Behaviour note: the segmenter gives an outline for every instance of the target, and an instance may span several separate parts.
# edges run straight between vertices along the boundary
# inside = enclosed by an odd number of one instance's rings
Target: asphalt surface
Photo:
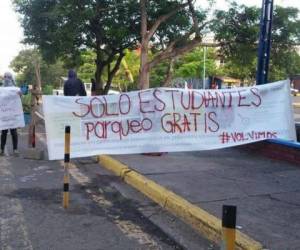
[[[20,157],[5,156],[0,158],[0,250],[7,250],[15,249],[19,250],[44,249],[58,250],[63,249],[81,250],[120,249],[217,249],[216,247],[198,235],[185,224],[169,214],[135,190],[129,187],[119,179],[99,166],[94,159],[90,158],[72,160],[70,171],[70,206],[67,210],[62,208],[62,201],[63,171],[62,162],[57,161],[37,160],[24,159],[27,137],[26,133],[20,131]],[[7,154],[11,153],[10,137],[9,137]],[[37,147],[44,147],[42,143],[38,142]]]
[[[196,233],[187,225],[165,211],[141,194],[101,167],[91,158],[72,160],[70,193],[71,197],[70,206],[67,210],[62,208],[62,190],[63,170],[62,163],[57,161],[42,161],[23,159],[27,140],[26,130],[22,130],[20,138],[21,157],[0,157],[0,250],[19,249],[79,249],[218,249],[218,247],[208,242]],[[250,154],[239,148],[185,153],[171,153],[158,157],[135,155],[124,155],[115,157],[139,172],[221,219],[222,204],[237,205],[238,209],[237,225],[239,229],[264,245],[266,249],[293,250],[300,249],[299,233],[300,229],[300,167]],[[295,109],[295,120],[300,122],[300,109]],[[45,148],[43,135],[36,146]],[[8,146],[8,154],[11,150],[9,135]],[[294,102],[300,102],[300,97],[295,97]]]

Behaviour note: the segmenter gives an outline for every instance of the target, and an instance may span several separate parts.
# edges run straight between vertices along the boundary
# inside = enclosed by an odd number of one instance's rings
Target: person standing
[[[11,137],[12,135],[13,153],[16,157],[17,156],[19,155],[18,148],[18,139],[17,128],[13,128],[15,129],[10,129]],[[4,75],[3,87],[16,87],[16,85],[12,75],[10,72],[6,72]],[[4,152],[7,139],[8,129],[6,130],[2,130],[1,135],[1,148],[0,155],[4,156]]]
[[[64,95],[67,96],[85,96],[87,95],[84,84],[83,83],[78,77],[77,79],[77,75],[75,71],[71,69],[68,73],[68,80],[65,81],[64,86]]]

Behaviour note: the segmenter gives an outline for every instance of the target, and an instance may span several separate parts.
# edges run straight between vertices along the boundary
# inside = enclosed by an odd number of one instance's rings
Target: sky
[[[21,40],[23,39],[23,32],[20,26],[18,19],[18,15],[14,12],[11,0],[0,0],[0,33],[1,31],[0,40],[0,76],[6,71],[13,71],[8,67],[13,58],[17,55],[20,50],[24,48],[24,45],[21,44]],[[290,6],[296,7],[300,10],[300,0],[274,0],[274,4],[285,6],[285,7]],[[262,0],[237,0],[238,4],[243,4],[251,6],[255,5],[260,7],[262,3]],[[215,0],[214,8],[219,9],[226,9],[227,4],[225,0]],[[203,6],[205,9],[207,6],[207,0],[196,0],[197,4]]]
[[[18,21],[18,18],[14,11],[10,0],[0,0],[0,33],[1,31],[0,40],[0,75],[1,75],[8,70],[10,62],[18,53],[21,50],[22,46],[20,42],[23,36],[23,32]]]

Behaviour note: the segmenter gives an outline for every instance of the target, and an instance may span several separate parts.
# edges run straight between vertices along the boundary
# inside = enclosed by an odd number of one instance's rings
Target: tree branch
[[[166,49],[162,52],[161,53],[173,51],[171,50],[174,49],[174,47],[178,42],[183,40],[184,41],[188,39],[194,32],[194,28],[193,27],[190,31],[183,36],[176,39],[170,43]],[[199,32],[203,29],[206,25],[212,22],[213,21],[206,21],[208,22],[204,22],[199,28],[198,26]],[[209,47],[215,47],[213,46],[209,45],[211,46]],[[197,37],[200,38],[200,37],[201,36]]]
[[[105,86],[104,90],[104,94],[107,94],[110,88],[112,80],[117,71],[119,70],[120,66],[122,60],[125,55],[125,53],[121,50],[120,49],[119,55],[115,64],[112,70],[109,72],[108,77],[107,84]]]
[[[196,36],[196,37],[200,37],[200,32],[198,18],[197,18],[195,10],[192,2],[194,0],[188,0],[189,9],[191,13],[193,22],[193,26]]]
[[[220,44],[208,43],[201,43],[201,38],[194,38],[194,39],[188,42],[183,46],[181,47],[171,49],[173,50],[168,51],[166,50],[162,52],[156,56],[148,63],[150,68],[151,68],[159,63],[164,60],[171,59],[169,58],[174,58],[182,54],[186,53],[190,51],[199,45],[209,47],[218,47],[219,45]]]
[[[170,12],[166,14],[159,17],[152,26],[151,28],[146,35],[145,39],[149,41],[150,39],[154,34],[160,25],[168,19],[178,12],[178,11],[183,9],[189,5],[188,1],[187,3],[181,5],[176,8]]]
[[[172,79],[173,71],[174,58],[172,58],[169,60],[169,64],[167,69],[166,76],[164,80],[163,87],[165,87],[169,86]]]

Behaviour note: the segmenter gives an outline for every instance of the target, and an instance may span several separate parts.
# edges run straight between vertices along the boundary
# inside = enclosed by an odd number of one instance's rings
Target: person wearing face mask
[[[19,155],[18,148],[18,138],[17,129],[15,128],[11,129],[10,130],[11,135],[12,137],[13,149],[13,153],[16,157],[17,156]],[[16,85],[12,75],[9,71],[4,74],[3,87],[16,87]],[[0,156],[4,156],[4,151],[7,139],[8,129],[4,130],[2,130],[1,135],[1,147]]]

